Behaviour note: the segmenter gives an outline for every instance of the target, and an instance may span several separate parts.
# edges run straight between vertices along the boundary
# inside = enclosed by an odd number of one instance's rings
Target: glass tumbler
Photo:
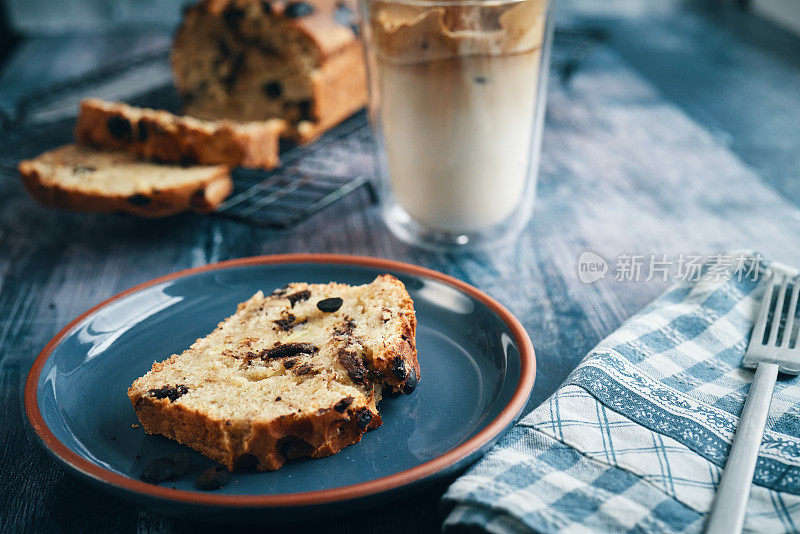
[[[404,241],[426,247],[451,249],[500,243],[517,234],[529,220],[533,204],[540,149],[550,44],[552,33],[547,0],[360,0],[362,27],[364,31],[369,80],[370,119],[376,135],[378,187],[383,218],[391,230]]]

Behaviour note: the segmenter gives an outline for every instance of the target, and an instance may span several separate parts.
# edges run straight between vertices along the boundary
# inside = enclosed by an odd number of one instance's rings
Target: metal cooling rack
[[[305,146],[282,146],[281,167],[271,171],[238,168],[233,171],[234,192],[218,209],[215,215],[264,227],[283,229],[291,227],[362,187],[366,189],[371,201],[375,202],[375,193],[369,178],[372,172],[371,145],[372,139],[365,112],[361,112],[329,131],[315,142]],[[153,84],[142,92],[123,99],[135,105],[178,111],[180,100],[171,85],[164,85],[164,67],[168,57],[164,50],[118,63],[73,79],[35,91],[21,100],[11,115],[0,118],[0,174],[15,176],[18,162],[60,145],[71,142],[77,101],[83,96],[102,94],[106,98],[115,98],[100,89],[121,79],[151,75]]]
[[[234,190],[231,196],[221,205],[216,213],[221,216],[272,228],[289,228],[361,187],[366,188],[372,201],[377,201],[374,189],[368,177],[371,166],[370,152],[371,134],[366,118],[366,114],[362,112],[342,123],[309,146],[293,148],[281,154],[281,167],[271,172],[237,169],[234,175]]]
[[[49,107],[57,104],[62,100],[66,100],[68,108],[65,114],[74,116],[77,111],[72,102],[66,97],[73,96],[80,98],[97,90],[102,86],[112,81],[153,66],[158,66],[168,72],[169,51],[164,50],[158,50],[116,62],[88,72],[77,77],[67,79],[30,92],[18,100],[11,115],[3,118],[4,122],[3,127],[8,128],[20,124],[32,123],[38,108]],[[164,79],[155,79],[151,72],[149,80],[143,80],[144,84],[163,83]]]

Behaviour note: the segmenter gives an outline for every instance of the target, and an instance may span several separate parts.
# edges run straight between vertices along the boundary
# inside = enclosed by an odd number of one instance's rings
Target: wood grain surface
[[[670,284],[659,278],[636,282],[614,280],[614,265],[619,255],[705,254],[734,249],[754,249],[771,258],[800,266],[800,48],[797,39],[733,11],[671,9],[598,14],[583,11],[579,2],[565,2],[559,21],[564,26],[590,26],[606,33],[565,84],[557,79],[551,84],[537,203],[533,220],[512,248],[461,255],[425,253],[396,241],[385,228],[362,190],[288,231],[269,231],[218,218],[187,215],[160,221],[66,213],[43,208],[30,200],[14,175],[0,175],[0,467],[0,532],[45,531],[196,532],[221,528],[158,514],[116,498],[76,479],[40,448],[25,424],[21,402],[22,384],[32,361],[50,338],[77,314],[123,289],[171,271],[236,257],[290,252],[330,252],[377,256],[411,262],[445,272],[477,286],[502,302],[521,320],[533,339],[538,359],[538,374],[530,409],[550,395],[587,351]],[[125,42],[127,51],[169,41],[166,36],[132,36],[31,39],[14,51],[0,77],[0,100],[5,108],[37,86],[107,62]],[[443,488],[437,488],[356,516],[269,528],[276,532],[437,532],[440,527],[439,497]],[[577,256],[588,249],[609,260],[612,271],[596,284],[582,284],[577,277]]]

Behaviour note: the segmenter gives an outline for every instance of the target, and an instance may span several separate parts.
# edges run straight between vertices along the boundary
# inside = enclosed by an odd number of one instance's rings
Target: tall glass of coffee
[[[515,235],[529,220],[534,197],[541,140],[551,28],[547,0],[361,0],[360,8],[365,35],[370,89],[370,118],[376,133],[379,189],[383,216],[390,229],[404,241],[435,248],[452,248],[480,246],[504,242]]]

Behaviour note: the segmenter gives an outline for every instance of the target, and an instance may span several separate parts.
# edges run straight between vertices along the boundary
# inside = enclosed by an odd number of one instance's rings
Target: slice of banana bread
[[[308,456],[316,458],[331,455],[348,445],[359,442],[364,433],[382,424],[376,405],[383,390],[412,393],[420,377],[415,344],[416,321],[412,302],[402,282],[389,275],[381,275],[367,285],[293,283],[266,296],[260,292],[239,305],[236,313],[219,324],[213,332],[195,342],[188,350],[153,365],[152,370],[134,382],[127,392],[142,426],[148,433],[164,435],[193,448],[233,470],[242,467],[256,467],[260,470],[277,470],[287,459]]]
[[[33,159],[20,162],[18,169],[28,193],[44,205],[73,210],[101,213],[121,212],[146,217],[161,217],[189,210],[200,212],[211,212],[231,193],[232,185],[229,169],[223,166],[196,166],[186,167],[144,162],[125,152],[101,150],[77,145],[66,145],[44,153]]]
[[[254,168],[272,169],[278,165],[279,137],[287,125],[281,118],[264,121],[239,123],[227,120],[207,121],[185,116],[178,116],[166,111],[134,107],[126,104],[95,99],[86,99],[81,102],[80,111],[75,130],[75,137],[79,143],[98,147],[124,150],[149,160],[187,164],[240,166]]]
[[[175,40],[171,60],[175,84],[185,103],[184,113],[206,119],[258,120],[279,116],[290,123],[293,135],[299,142],[308,142],[363,107],[366,102],[366,75],[361,42],[356,34],[355,14],[348,0],[309,0],[277,1],[259,0],[202,0],[187,10]]]

